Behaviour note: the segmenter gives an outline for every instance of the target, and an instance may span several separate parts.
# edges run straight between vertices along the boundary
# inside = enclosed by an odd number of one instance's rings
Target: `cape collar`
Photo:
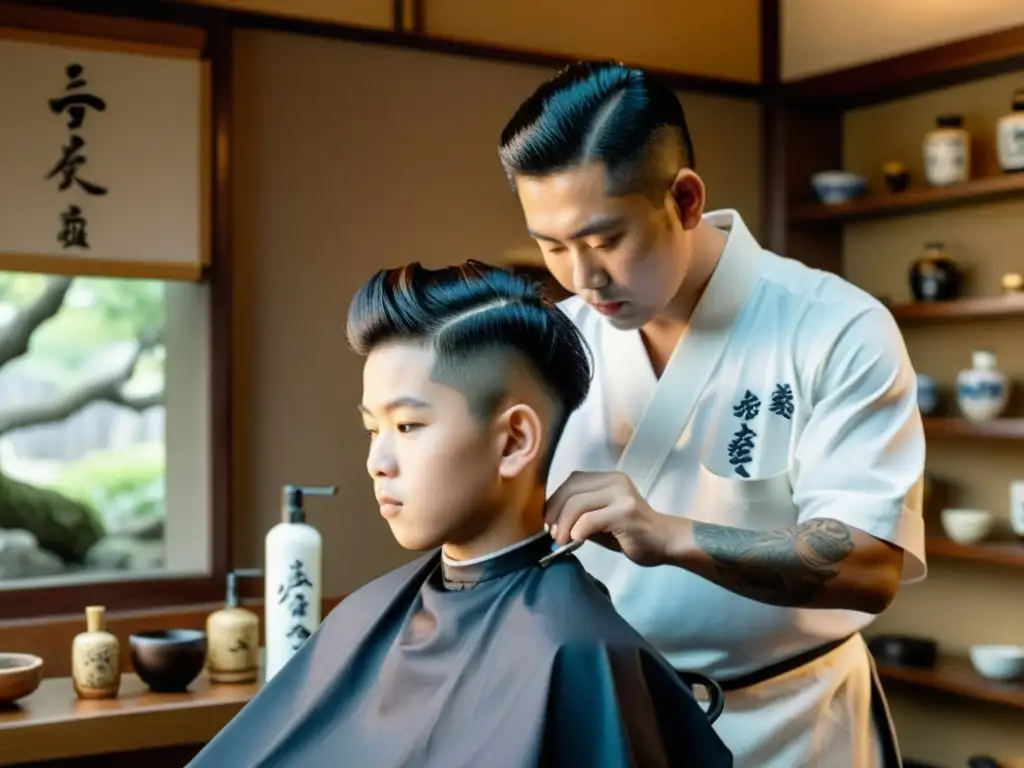
[[[471,588],[483,582],[495,579],[534,566],[543,557],[551,552],[553,543],[551,537],[545,530],[529,538],[493,553],[467,561],[454,561],[441,554],[441,574],[445,589],[456,590]]]

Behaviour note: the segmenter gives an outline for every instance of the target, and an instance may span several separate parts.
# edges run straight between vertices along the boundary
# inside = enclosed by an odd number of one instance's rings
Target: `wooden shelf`
[[[1002,683],[986,679],[977,673],[967,657],[955,656],[940,656],[934,669],[922,669],[884,664],[877,664],[880,677],[887,682],[897,682],[931,690],[942,691],[966,698],[1024,709],[1024,683]]]
[[[789,212],[789,221],[797,223],[806,222],[842,221],[888,217],[949,207],[982,203],[1024,195],[1024,172],[976,179],[948,187],[922,188],[908,190],[899,194],[883,193],[871,195],[840,205],[829,205],[813,202],[795,205]]]
[[[925,432],[928,437],[943,438],[951,438],[956,437],[978,439],[1011,440],[1024,440],[1024,418],[998,419],[992,421],[977,423],[961,418],[923,418]]]
[[[1019,72],[1024,63],[1024,24],[968,38],[785,83],[781,88],[786,103],[849,109],[1012,72]]]
[[[5,766],[150,749],[158,749],[209,742],[261,688],[258,682],[231,685],[210,683],[204,672],[183,694],[152,694],[135,674],[123,674],[118,698],[106,700],[80,700],[75,695],[70,677],[45,679],[36,691],[0,714],[0,766]]]
[[[1009,294],[1001,296],[949,301],[923,302],[913,302],[890,305],[889,309],[896,320],[905,324],[936,322],[960,319],[964,320],[1024,316],[1024,294]]]
[[[961,560],[990,565],[1016,567],[1024,567],[1024,543],[1011,542],[1001,542],[981,543],[970,545],[959,544],[943,536],[929,536],[926,540],[926,551],[929,556]]]

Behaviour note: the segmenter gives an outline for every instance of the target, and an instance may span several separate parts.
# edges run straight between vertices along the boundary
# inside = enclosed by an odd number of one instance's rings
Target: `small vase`
[[[935,411],[938,403],[938,388],[935,381],[929,376],[925,374],[917,374],[917,399],[920,413],[925,417]]]
[[[101,606],[91,606],[86,608],[87,630],[75,636],[72,645],[72,675],[74,688],[79,697],[86,699],[116,698],[119,691],[121,679],[119,643],[116,636],[104,630],[105,608]]]
[[[924,142],[925,177],[930,185],[940,187],[963,182],[969,179],[971,163],[971,145],[969,133],[964,129],[962,115],[947,115],[936,118],[936,128],[925,135]]]
[[[986,351],[974,351],[972,355],[972,368],[961,371],[957,376],[957,399],[961,411],[968,420],[980,422],[994,419],[1001,415],[1007,404],[1011,388],[1007,377],[998,370],[996,354]]]
[[[924,255],[912,264],[909,274],[910,288],[916,301],[943,301],[955,299],[959,296],[963,278],[961,269],[946,252],[943,243],[939,242],[926,243]]]
[[[997,151],[999,164],[1003,172],[1017,172],[1024,171],[1024,88],[1016,91],[1013,96],[1011,112],[999,119],[996,126]]]

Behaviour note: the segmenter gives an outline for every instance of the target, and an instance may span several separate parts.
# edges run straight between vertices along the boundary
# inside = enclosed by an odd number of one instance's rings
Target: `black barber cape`
[[[189,768],[425,768],[606,768],[731,767],[733,758],[709,724],[705,712],[668,663],[616,612],[606,593],[571,554],[542,568],[536,562],[551,551],[551,538],[542,535],[475,565],[453,566],[443,562],[439,550],[380,577],[343,600],[281,670],[195,758]]]

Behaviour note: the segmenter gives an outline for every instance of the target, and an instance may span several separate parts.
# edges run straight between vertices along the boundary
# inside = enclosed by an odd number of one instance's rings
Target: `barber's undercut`
[[[541,286],[498,268],[473,260],[454,266],[431,271],[417,263],[377,272],[357,291],[350,305],[347,326],[348,342],[359,355],[368,355],[379,346],[398,341],[416,341],[431,345],[437,355],[431,379],[464,393],[472,415],[483,422],[492,417],[507,392],[512,365],[517,361],[525,363],[544,386],[556,406],[556,423],[551,425],[544,471],[567,419],[584,401],[590,386],[592,370],[588,345],[574,324],[556,305],[544,296]]]
[[[695,167],[692,143],[681,103],[669,85],[650,73],[612,61],[573,63],[543,85],[523,103],[501,133],[499,152],[500,160],[514,190],[517,176],[540,178],[591,162],[603,163],[606,174],[606,191],[610,195],[642,194],[659,205],[680,169]]]

